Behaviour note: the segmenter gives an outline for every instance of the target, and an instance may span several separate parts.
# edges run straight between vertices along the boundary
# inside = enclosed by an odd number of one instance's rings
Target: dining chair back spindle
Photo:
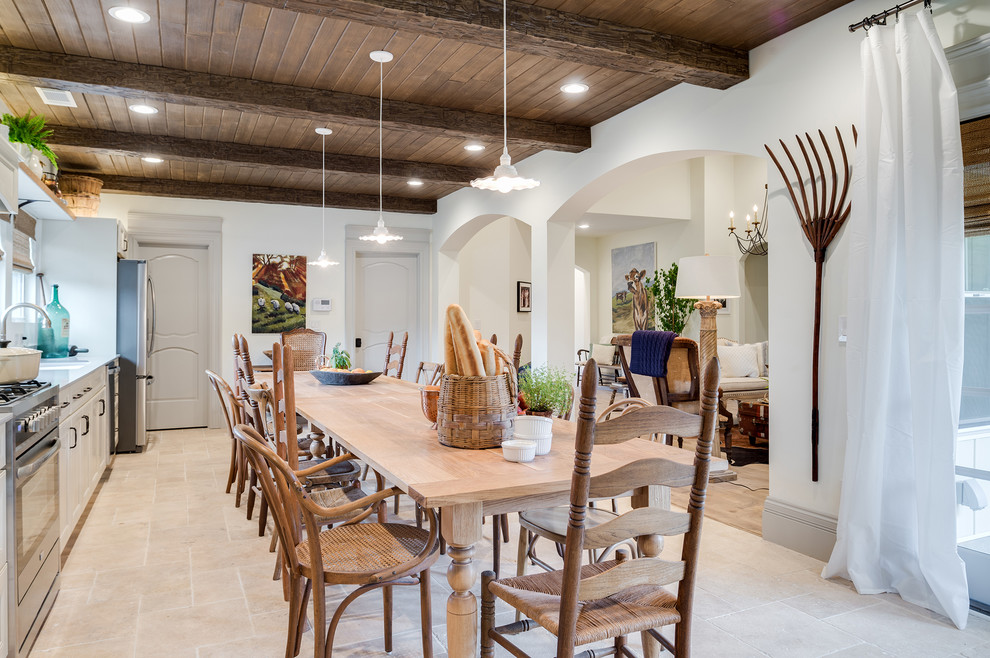
[[[513,359],[513,364],[516,372],[519,373],[523,344],[523,338],[522,334],[517,334],[514,344]]]
[[[482,577],[482,658],[492,658],[496,642],[518,657],[527,655],[506,638],[540,625],[557,636],[557,657],[572,658],[577,646],[613,638],[613,648],[594,651],[594,657],[613,654],[631,656],[624,637],[633,632],[644,632],[644,642],[654,640],[678,658],[690,657],[692,606],[700,549],[700,539],[713,439],[717,425],[718,363],[713,357],[704,373],[699,416],[666,406],[647,406],[607,420],[595,421],[597,369],[592,359],[585,371],[582,382],[563,570],[499,580],[489,571]],[[590,476],[594,446],[621,442],[650,433],[699,436],[692,466],[660,458],[642,459],[594,477]],[[653,486],[692,487],[686,513],[641,506],[591,528],[586,524],[589,500]],[[622,554],[617,560],[582,565],[582,551],[612,543],[622,537],[636,537],[639,542],[651,542],[657,536],[684,536],[679,561],[650,557],[630,559]],[[495,598],[500,598],[529,618],[498,627],[494,626]],[[657,630],[675,624],[673,642]],[[664,587],[677,583],[676,595]]]
[[[319,369],[319,359],[326,353],[327,337],[326,332],[320,332],[306,328],[298,328],[290,331],[281,333],[280,338],[281,343],[292,347],[294,355],[293,365],[296,370],[307,371]]]
[[[401,343],[395,344],[394,341],[395,336],[394,332],[390,332],[385,353],[385,364],[383,370],[384,376],[392,376],[398,379],[402,378],[403,367],[406,354],[408,339],[408,332],[403,332]]]
[[[337,627],[347,606],[363,594],[383,588],[385,651],[392,652],[392,586],[418,585],[420,589],[422,641],[424,656],[432,656],[432,625],[429,570],[437,558],[438,525],[433,510],[427,510],[428,530],[409,525],[382,523],[382,503],[399,489],[388,489],[332,507],[320,505],[301,482],[296,471],[253,429],[244,424],[234,427],[234,435],[260,475],[260,483],[271,506],[279,541],[280,558],[285,569],[290,609],[285,656],[290,658],[299,654],[310,594],[313,601],[316,658],[330,658]],[[355,585],[359,586],[341,601],[328,624],[326,590],[328,585]],[[345,518],[349,520],[335,527],[324,529],[326,518]],[[378,523],[361,523],[376,513],[380,514]]]

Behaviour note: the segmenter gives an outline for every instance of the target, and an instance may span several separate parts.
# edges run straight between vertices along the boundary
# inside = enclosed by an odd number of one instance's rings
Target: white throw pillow
[[[733,347],[727,346],[721,346],[717,349],[721,367],[721,378],[752,377],[759,377],[761,370],[755,346],[747,344]]]

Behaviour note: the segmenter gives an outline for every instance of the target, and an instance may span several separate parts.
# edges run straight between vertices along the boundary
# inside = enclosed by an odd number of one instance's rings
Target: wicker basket
[[[437,423],[438,436],[441,444],[452,447],[470,449],[485,449],[499,447],[501,442],[512,438],[517,406],[517,390],[516,375],[511,358],[495,347],[498,354],[506,365],[505,371],[495,376],[463,376],[446,374],[441,378],[438,404]]]
[[[88,176],[68,174],[60,175],[58,181],[60,190],[68,208],[78,217],[96,217],[100,203],[100,193],[103,183],[101,179]]]

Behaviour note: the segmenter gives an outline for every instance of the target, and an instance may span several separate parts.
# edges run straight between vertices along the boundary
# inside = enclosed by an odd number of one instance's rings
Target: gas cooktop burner
[[[0,385],[0,402],[4,402],[8,403],[30,394],[42,388],[49,386],[48,382],[40,382],[36,380],[29,381],[10,384]]]

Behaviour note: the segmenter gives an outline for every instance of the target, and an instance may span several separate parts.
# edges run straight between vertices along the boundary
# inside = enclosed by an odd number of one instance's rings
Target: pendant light
[[[470,181],[473,187],[507,193],[511,191],[530,189],[540,185],[540,181],[520,177],[516,169],[511,163],[511,158],[508,152],[507,142],[507,19],[506,0],[503,0],[503,152],[500,158],[500,163],[492,176]]]
[[[379,87],[380,93],[379,124],[379,215],[377,225],[371,234],[360,236],[360,240],[374,241],[382,245],[395,240],[402,240],[403,236],[390,233],[385,225],[383,217],[382,169],[383,155],[382,139],[383,85],[383,69],[384,63],[389,62],[393,59],[393,55],[387,51],[373,51],[370,56],[372,60],[380,64],[380,83]]]
[[[340,264],[329,259],[326,252],[326,241],[325,204],[325,137],[333,132],[328,128],[316,128],[315,132],[321,136],[322,140],[322,156],[321,175],[322,191],[321,214],[322,232],[323,236],[322,247],[319,257],[316,261],[310,261],[309,264],[318,266],[325,269],[326,267]]]

